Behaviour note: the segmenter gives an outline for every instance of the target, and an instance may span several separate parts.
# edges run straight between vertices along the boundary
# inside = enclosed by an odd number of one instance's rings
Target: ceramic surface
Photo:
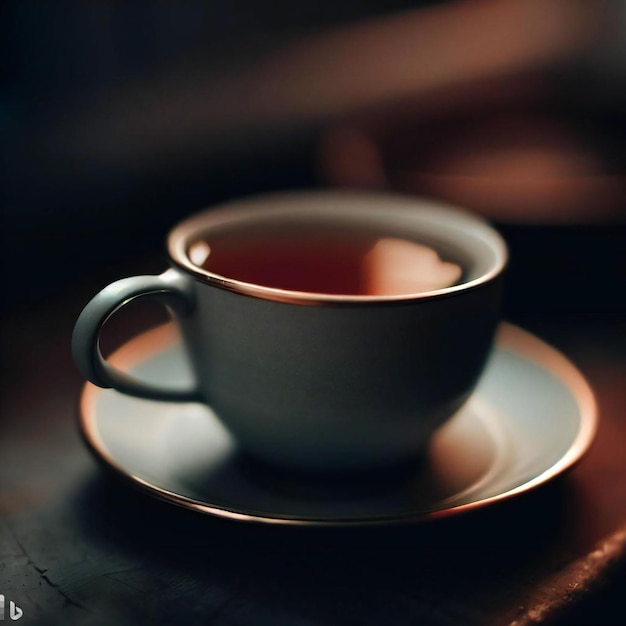
[[[501,324],[497,343],[473,397],[463,410],[434,434],[421,461],[398,475],[367,473],[357,480],[313,479],[286,471],[269,470],[242,457],[232,439],[206,405],[199,403],[168,403],[135,398],[86,383],[80,402],[80,428],[93,453],[117,474],[153,496],[203,513],[239,520],[283,524],[326,525],[385,523],[410,520],[417,521],[466,511],[524,492],[555,477],[579,459],[590,445],[596,428],[596,411],[592,393],[581,374],[563,356],[537,338],[509,324]],[[163,326],[131,340],[112,357],[116,366],[142,379],[173,384],[188,382],[191,375],[174,325]]]
[[[479,217],[430,200],[389,195],[351,192],[300,192],[240,200],[190,217],[170,233],[168,249],[173,267],[159,276],[131,276],[107,286],[83,309],[74,329],[72,346],[76,363],[90,382],[142,398],[179,402],[187,400],[202,401],[211,407],[239,444],[257,458],[298,470],[375,470],[413,457],[415,449],[425,446],[433,432],[458,411],[470,396],[489,356],[500,313],[500,296],[507,251],[501,236]],[[280,228],[293,224],[364,229],[387,236],[394,233],[413,241],[426,243],[463,267],[463,279],[452,285],[430,291],[390,295],[342,295],[284,290],[248,283],[213,273],[191,262],[193,246],[208,239],[222,229],[249,232],[261,227]],[[118,370],[102,356],[99,347],[99,331],[110,316],[136,298],[153,298],[167,305],[176,316],[195,377],[178,386],[163,378],[161,384],[142,384],[132,372]]]

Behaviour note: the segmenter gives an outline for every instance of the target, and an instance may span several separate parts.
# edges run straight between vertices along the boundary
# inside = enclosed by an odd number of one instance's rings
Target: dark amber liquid
[[[460,280],[462,272],[458,264],[443,261],[435,250],[423,244],[396,236],[384,236],[363,230],[308,225],[296,226],[292,225],[237,229],[214,234],[191,245],[188,251],[190,259],[199,267],[224,277],[252,284],[292,291],[340,295],[402,295],[435,290],[455,284]]]

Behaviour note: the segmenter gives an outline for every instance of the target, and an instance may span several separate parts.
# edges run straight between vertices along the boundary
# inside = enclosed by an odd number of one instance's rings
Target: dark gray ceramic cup
[[[303,192],[244,199],[197,214],[173,229],[167,243],[172,267],[161,275],[126,278],[106,287],[86,306],[75,326],[72,349],[76,363],[90,382],[131,395],[161,401],[207,403],[245,451],[274,465],[311,470],[364,470],[387,466],[416,458],[434,431],[461,409],[470,396],[485,366],[498,322],[502,276],[507,258],[506,245],[496,231],[478,217],[434,201],[385,194],[334,192]],[[301,221],[400,232],[410,239],[426,242],[458,262],[465,270],[460,284],[432,291],[388,296],[347,296],[284,290],[243,282],[202,269],[189,256],[195,242],[214,231]],[[113,313],[137,297],[155,298],[169,307],[179,325],[196,380],[195,387],[181,390],[147,385],[112,367],[100,354],[98,338],[102,326]]]

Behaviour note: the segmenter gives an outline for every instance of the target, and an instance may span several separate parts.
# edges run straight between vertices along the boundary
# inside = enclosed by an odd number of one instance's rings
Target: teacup
[[[498,322],[502,277],[507,258],[506,245],[496,231],[475,215],[429,200],[384,194],[341,192],[299,192],[239,200],[192,216],[170,232],[167,245],[172,267],[160,275],[125,278],[106,287],[83,309],[74,329],[72,348],[76,363],[89,381],[130,395],[162,401],[207,403],[245,453],[278,466],[310,470],[371,470],[417,459],[435,430],[460,410],[471,395],[485,365]],[[191,389],[174,389],[144,383],[109,365],[99,350],[99,334],[104,323],[113,313],[137,297],[153,297],[168,306],[177,321],[196,381]]]

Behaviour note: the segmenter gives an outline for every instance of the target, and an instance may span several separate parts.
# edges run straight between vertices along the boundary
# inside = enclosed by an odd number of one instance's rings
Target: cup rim
[[[270,301],[310,306],[346,306],[384,304],[404,304],[445,298],[479,288],[501,275],[508,262],[508,251],[506,243],[499,233],[481,217],[443,202],[429,198],[382,192],[346,191],[313,191],[302,190],[249,196],[216,205],[187,218],[172,229],[167,238],[167,249],[171,262],[178,268],[202,283],[242,295]],[[447,228],[451,230],[469,228],[494,252],[495,260],[488,270],[474,279],[444,288],[416,293],[387,295],[344,295],[281,289],[247,282],[221,275],[202,268],[192,262],[186,250],[200,232],[207,232],[213,227],[240,222],[260,215],[259,211],[263,211],[263,218],[297,215],[332,218],[341,212],[343,216],[379,213],[383,203],[398,216],[402,212],[415,217],[418,213],[423,221],[434,223],[448,221]]]

